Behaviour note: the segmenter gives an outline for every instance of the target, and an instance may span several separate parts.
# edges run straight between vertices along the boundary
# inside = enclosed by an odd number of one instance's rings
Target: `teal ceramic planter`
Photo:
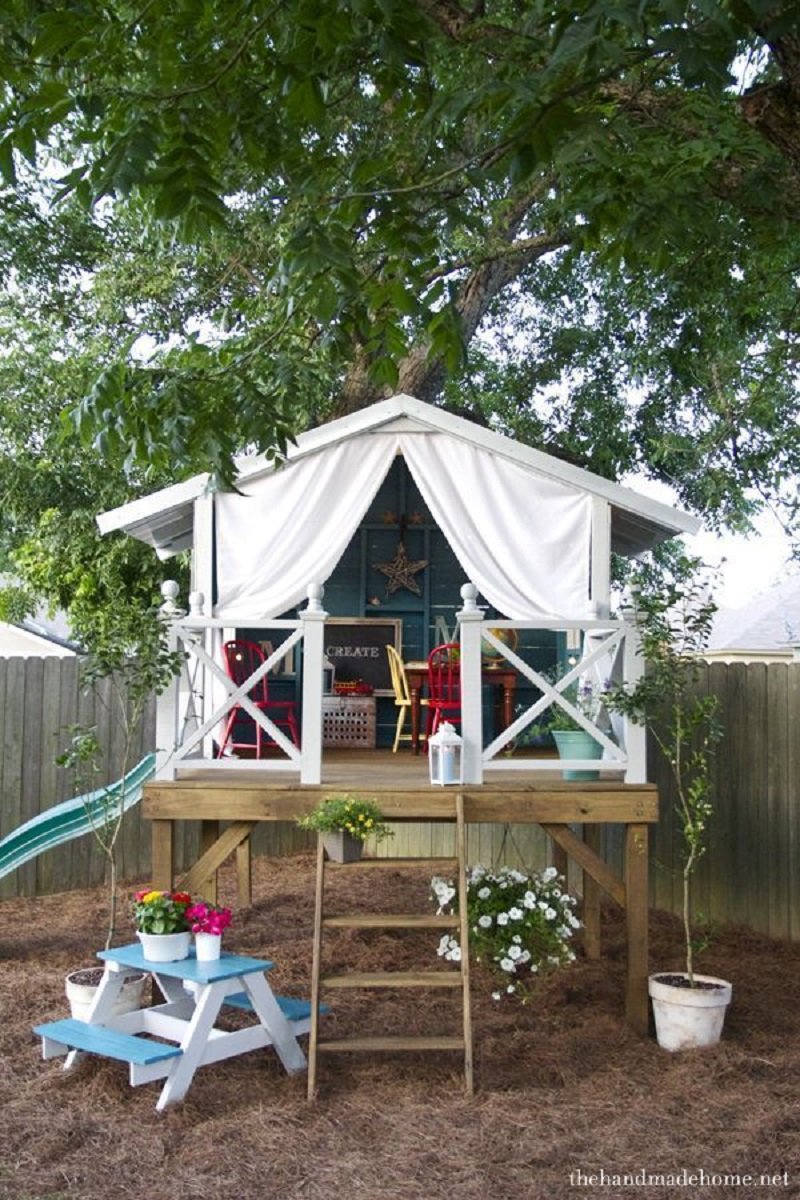
[[[603,757],[603,747],[591,735],[583,730],[565,730],[552,732],[560,757],[564,759],[578,759],[597,760]],[[568,770],[562,772],[565,780],[587,781],[599,779],[600,775],[598,771]]]

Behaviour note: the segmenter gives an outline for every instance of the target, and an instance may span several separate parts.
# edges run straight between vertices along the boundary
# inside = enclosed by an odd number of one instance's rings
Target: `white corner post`
[[[456,615],[459,623],[460,633],[460,668],[461,690],[463,782],[469,784],[483,784],[483,774],[482,745],[483,741],[482,718],[481,631],[482,613],[477,604],[478,588],[472,583],[467,583],[460,588],[463,605]]]
[[[627,597],[621,611],[626,627],[623,662],[623,679],[626,685],[634,689],[643,676],[646,665],[641,651],[635,593]],[[627,761],[625,784],[639,784],[647,781],[646,726],[635,723],[626,716],[623,722],[624,738]]]
[[[300,783],[313,785],[321,783],[322,749],[322,716],[324,637],[325,621],[328,614],[323,610],[322,601],[324,590],[321,584],[311,583],[307,589],[308,605],[299,613],[303,627],[303,670],[301,764]]]
[[[194,501],[192,554],[191,563],[191,593],[189,597],[190,617],[213,616],[214,568],[215,492],[208,486]],[[203,665],[194,680],[196,710],[202,723],[212,715],[214,704],[214,680]],[[203,646],[209,657],[221,662],[221,630],[214,628],[206,628],[203,634]],[[202,743],[203,758],[214,759],[214,733],[209,733]]]
[[[156,720],[156,779],[170,780],[175,778],[174,755],[178,742],[178,729],[180,686],[181,675],[174,675],[167,687],[157,699]],[[184,614],[177,604],[179,589],[177,582],[168,579],[161,586],[163,601],[160,611],[165,621],[166,648],[172,654],[179,648],[175,624]]]
[[[611,507],[608,501],[596,496],[591,500],[591,544],[590,581],[591,601],[594,615],[600,618],[608,617],[610,612],[611,562]]]

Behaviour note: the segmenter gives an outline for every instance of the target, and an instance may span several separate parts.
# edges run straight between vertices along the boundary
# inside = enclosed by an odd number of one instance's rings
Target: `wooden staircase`
[[[329,862],[325,856],[321,836],[318,841],[311,997],[311,1023],[308,1056],[308,1099],[315,1098],[317,1057],[321,1053],[404,1051],[457,1051],[463,1053],[466,1092],[473,1093],[473,1075],[466,890],[466,840],[462,794],[454,796],[454,815],[456,826],[456,858],[373,858],[343,865]],[[462,1003],[462,1029],[458,1036],[395,1035],[320,1039],[318,1014],[323,989],[364,989],[428,988],[460,990]],[[454,873],[458,881],[458,914],[442,915],[365,913],[330,915],[325,912],[325,887],[327,870],[332,869],[394,870],[421,865],[422,862],[435,871]],[[368,930],[395,929],[457,930],[462,953],[460,962],[448,970],[353,972],[322,976],[323,935],[325,930],[346,928]]]

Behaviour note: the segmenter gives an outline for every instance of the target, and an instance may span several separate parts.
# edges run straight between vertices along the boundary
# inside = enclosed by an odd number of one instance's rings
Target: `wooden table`
[[[304,1071],[308,1062],[296,1038],[310,1029],[310,1003],[274,996],[265,975],[274,966],[273,962],[225,953],[217,962],[199,962],[193,957],[173,963],[152,963],[145,959],[139,943],[97,953],[105,963],[105,972],[96,997],[85,1021],[67,1019],[35,1027],[35,1032],[42,1037],[44,1059],[67,1054],[66,1067],[72,1066],[79,1053],[93,1053],[128,1062],[132,1087],[158,1079],[165,1079],[156,1107],[157,1111],[184,1098],[197,1068],[272,1044],[288,1074]],[[112,1008],[126,977],[143,970],[152,973],[166,1003],[120,1015],[113,1015]],[[252,1012],[258,1020],[245,1028],[229,1031],[215,1028],[217,1019],[224,1006]],[[158,1042],[137,1036],[143,1033],[167,1040]]]
[[[494,667],[485,667],[482,671],[482,683],[495,688],[498,693],[495,703],[495,733],[499,732],[512,724],[514,717],[514,701],[517,682],[517,672],[512,668]],[[419,754],[421,727],[421,702],[428,677],[428,662],[413,662],[404,663],[411,704],[411,717],[412,749],[414,754]]]

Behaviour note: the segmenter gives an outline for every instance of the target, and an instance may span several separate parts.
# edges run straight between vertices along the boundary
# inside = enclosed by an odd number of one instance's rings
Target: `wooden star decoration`
[[[409,523],[413,525],[419,525],[423,524],[425,519],[423,513],[418,510],[413,511],[408,519]]]
[[[428,566],[428,560],[409,560],[404,543],[401,539],[398,543],[395,557],[391,561],[373,564],[374,569],[385,575],[388,581],[386,591],[387,597],[402,588],[406,589],[417,595],[421,595],[421,588],[414,577]]]
[[[393,525],[397,523],[397,518],[395,514],[392,510],[385,510],[382,516],[382,520],[384,524],[389,525]]]

